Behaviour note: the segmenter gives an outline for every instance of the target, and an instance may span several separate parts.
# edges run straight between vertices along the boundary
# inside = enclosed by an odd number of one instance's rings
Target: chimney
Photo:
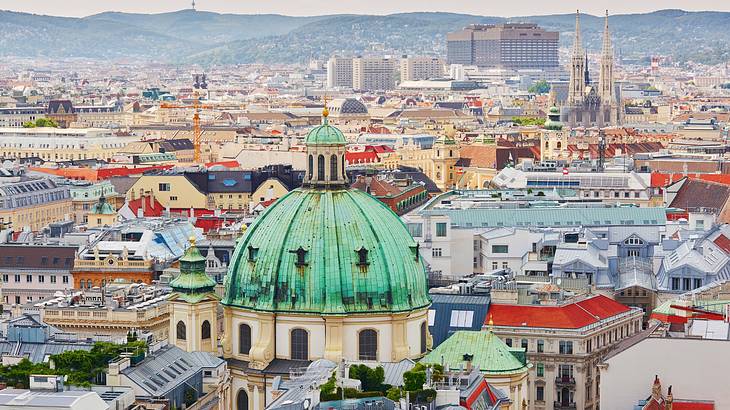
[[[665,410],[672,410],[673,405],[673,401],[672,386],[670,385],[668,389],[667,398],[666,396],[665,405]]]
[[[661,399],[661,386],[660,381],[657,374],[656,376],[655,374],[655,379],[653,383],[651,396],[653,400],[654,400],[658,403]]]

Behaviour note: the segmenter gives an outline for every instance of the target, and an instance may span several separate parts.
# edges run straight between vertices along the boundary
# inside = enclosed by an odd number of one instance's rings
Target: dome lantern
[[[302,186],[328,189],[339,189],[347,185],[347,177],[345,171],[345,156],[347,141],[340,130],[329,124],[329,113],[326,97],[322,115],[322,124],[311,130],[305,138],[305,144],[307,148],[307,170]]]

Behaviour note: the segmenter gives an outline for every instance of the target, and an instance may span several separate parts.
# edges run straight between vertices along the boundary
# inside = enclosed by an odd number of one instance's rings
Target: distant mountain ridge
[[[252,15],[225,14],[188,10],[157,14],[141,14],[106,12],[82,18],[57,17],[5,11],[0,11],[0,56],[46,57],[133,58],[147,59],[161,62],[214,64],[223,63],[282,63],[305,62],[312,58],[325,58],[334,53],[350,55],[376,53],[389,50],[405,54],[444,55],[446,50],[445,34],[473,23],[497,23],[511,21],[529,21],[561,33],[561,44],[571,44],[575,15],[569,14],[505,18],[440,12],[404,13],[385,15],[338,15],[295,17],[272,14]],[[670,55],[680,61],[715,63],[730,62],[730,12],[690,12],[679,10],[661,10],[651,13],[610,16],[610,23],[614,46],[623,55],[646,57],[653,54]],[[584,45],[590,50],[600,49],[603,17],[580,15]]]

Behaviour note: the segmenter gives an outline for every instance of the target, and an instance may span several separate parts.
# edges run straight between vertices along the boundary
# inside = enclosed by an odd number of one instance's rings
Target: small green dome
[[[96,204],[92,205],[90,212],[91,214],[100,215],[110,215],[115,214],[114,208],[106,201],[105,197],[101,196]]]
[[[549,108],[548,118],[544,125],[544,128],[550,130],[562,130],[564,124],[560,120],[560,109],[554,105]]]
[[[559,108],[555,106],[551,106],[549,110],[550,114],[558,114],[560,113]]]
[[[485,331],[456,331],[420,361],[425,364],[444,364],[445,370],[456,370],[466,367],[465,355],[470,356],[473,365],[483,373],[489,375],[517,374],[527,372],[530,366],[526,359],[525,350],[517,348],[510,348],[497,336],[491,330]]]
[[[174,292],[179,293],[181,297],[189,302],[194,303],[202,299],[206,293],[213,292],[216,282],[205,273],[206,265],[206,260],[201,254],[193,241],[180,260],[180,274],[169,283]]]
[[[305,138],[305,142],[308,146],[321,145],[330,145],[334,144],[341,145],[345,145],[347,142],[342,132],[335,127],[329,125],[328,120],[325,118],[324,122],[310,131]]]
[[[405,312],[428,306],[430,302],[427,292],[426,273],[418,256],[418,247],[399,217],[382,203],[366,193],[355,189],[341,189],[331,190],[300,188],[290,192],[268,208],[249,228],[235,250],[225,281],[224,305],[261,311],[326,314],[393,312]]]

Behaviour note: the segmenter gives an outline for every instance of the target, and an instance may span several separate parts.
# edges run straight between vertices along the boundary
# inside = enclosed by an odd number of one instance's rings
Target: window
[[[324,181],[325,179],[325,161],[324,156],[320,154],[318,157],[318,175],[317,177],[318,181]]]
[[[421,343],[421,354],[426,353],[427,349],[427,327],[426,322],[422,322],[420,329]]]
[[[508,269],[508,262],[502,262],[502,269]]]
[[[3,277],[3,283],[7,283],[9,279],[9,275],[7,274],[3,274],[2,279]]]
[[[512,347],[512,339],[510,338],[506,338],[505,340],[505,344],[510,347]]]
[[[205,320],[202,324],[201,329],[201,337],[204,341],[211,338],[211,327],[209,321]]]
[[[492,245],[492,253],[496,253],[503,254],[508,253],[508,245]]]
[[[239,327],[239,353],[241,354],[248,355],[251,347],[251,327],[246,324],[241,324]]]
[[[470,328],[473,323],[473,317],[474,311],[453,310],[451,313],[450,326],[453,327]]]
[[[162,192],[168,192],[172,189],[171,188],[169,183],[159,183],[158,186],[158,190]]]
[[[177,201],[178,199],[178,197],[176,196],[170,196],[170,200],[173,201]]]
[[[245,388],[243,388],[238,392],[236,400],[236,410],[248,410],[249,406],[248,405],[248,396],[245,390]]]
[[[330,180],[335,182],[338,178],[338,160],[336,155],[331,155],[330,160]]]
[[[537,341],[537,352],[540,353],[544,352],[544,340],[541,339]]]
[[[493,270],[497,270],[499,265],[498,262],[494,261],[493,263],[492,261],[492,268]]]
[[[26,275],[26,282],[31,283],[32,281],[32,275]]]
[[[427,313],[428,325],[429,326],[433,326],[435,322],[435,313],[436,313],[434,309],[429,309]]]
[[[313,177],[313,170],[314,166],[313,161],[313,155],[310,154],[308,160],[308,179],[310,179],[310,181]]]
[[[309,356],[308,353],[308,332],[303,329],[294,329],[291,331],[290,350],[290,355],[292,360],[308,360]]]
[[[544,377],[544,364],[542,363],[537,363],[536,368],[536,373],[537,377]]]
[[[674,290],[679,290],[680,288],[680,278],[671,278],[671,289]]]
[[[627,252],[627,256],[630,257],[640,257],[640,253],[639,249],[628,249]]]
[[[409,232],[412,237],[422,237],[422,224],[420,223],[407,223],[407,227]]]
[[[442,257],[442,249],[440,248],[433,248],[432,251],[432,257],[437,258],[438,258]]]
[[[561,341],[563,340],[559,341],[559,353],[562,354],[573,354],[573,345],[572,341]]]
[[[62,283],[67,284],[69,283],[69,277],[66,275],[65,274],[62,278]]]
[[[691,288],[691,279],[689,278],[683,278],[683,290],[690,290]]]
[[[178,340],[186,340],[186,326],[184,322],[183,321],[179,321],[176,326],[176,336]]]
[[[521,342],[521,347],[526,350],[528,349],[528,340],[526,339],[522,339]]]
[[[377,360],[377,332],[372,329],[366,329],[359,332],[358,338],[359,354],[359,360]]]
[[[39,283],[44,283],[45,281],[45,276],[43,275],[39,275],[38,280]]]
[[[698,288],[702,286],[702,279],[696,278],[694,279],[693,280],[693,287],[694,289]]]
[[[536,386],[536,401],[544,401],[544,386]]]
[[[446,223],[436,223],[436,236],[439,237],[446,237],[446,232],[447,230]]]

